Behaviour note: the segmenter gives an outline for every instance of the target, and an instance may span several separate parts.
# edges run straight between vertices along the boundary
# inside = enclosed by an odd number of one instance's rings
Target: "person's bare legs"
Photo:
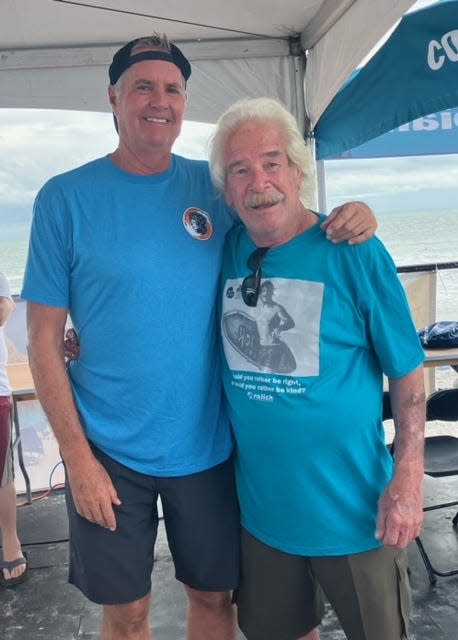
[[[306,635],[299,638],[298,640],[318,640],[320,639],[319,634],[317,629],[314,629]]]
[[[189,603],[188,610],[188,627],[187,640],[235,640],[236,636],[236,618],[235,607],[232,603],[232,597],[231,592],[210,592],[195,590],[185,585]]]
[[[17,532],[17,516],[16,493],[14,483],[9,484],[0,488],[0,527],[2,535],[2,545],[3,559],[6,561],[12,561],[24,556],[23,555]],[[26,569],[26,565],[21,565],[9,571],[6,569],[3,570],[4,579],[18,578]]]
[[[149,626],[150,593],[143,598],[130,603],[117,605],[104,605],[103,610],[101,636],[101,640],[151,640],[153,636]]]

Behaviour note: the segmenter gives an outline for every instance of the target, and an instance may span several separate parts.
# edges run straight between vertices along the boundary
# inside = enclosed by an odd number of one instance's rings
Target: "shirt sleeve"
[[[424,360],[424,354],[413,319],[406,294],[397,273],[396,267],[390,255],[384,246],[378,239],[374,238],[363,252],[361,267],[361,272],[363,285],[366,289],[367,301],[367,331],[384,373],[388,378],[397,378],[406,375],[421,365]]]
[[[30,301],[51,306],[69,308],[69,298],[71,263],[70,222],[67,218],[67,209],[64,198],[58,190],[45,186],[38,194],[35,201],[27,261],[21,297]]]

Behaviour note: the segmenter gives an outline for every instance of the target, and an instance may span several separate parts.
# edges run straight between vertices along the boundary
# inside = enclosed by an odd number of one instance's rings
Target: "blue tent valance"
[[[456,154],[458,150],[458,108],[445,110],[441,112],[427,115],[405,124],[389,132],[371,140],[359,146],[346,150],[327,159],[361,159],[412,156]]]

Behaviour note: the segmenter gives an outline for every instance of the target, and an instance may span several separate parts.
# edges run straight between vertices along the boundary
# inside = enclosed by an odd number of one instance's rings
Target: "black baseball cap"
[[[144,38],[137,38],[129,42],[116,52],[109,68],[109,74],[110,84],[114,85],[122,74],[129,68],[136,63],[145,60],[162,60],[170,62],[179,68],[186,82],[191,74],[191,66],[188,60],[177,46],[172,43],[169,44],[170,51],[161,49],[157,50],[148,50],[131,55],[132,47]]]

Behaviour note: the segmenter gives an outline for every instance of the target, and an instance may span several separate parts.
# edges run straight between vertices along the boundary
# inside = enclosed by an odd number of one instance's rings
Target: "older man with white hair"
[[[321,588],[328,597],[349,640],[399,640],[408,638],[409,594],[405,547],[419,534],[422,523],[423,440],[424,426],[423,353],[394,263],[378,238],[359,246],[330,245],[321,227],[323,216],[310,209],[301,195],[311,173],[310,155],[293,118],[280,103],[266,98],[238,102],[221,117],[213,137],[210,162],[214,180],[243,222],[227,235],[222,271],[221,322],[225,357],[224,382],[236,444],[235,465],[242,524],[241,582],[236,594],[240,626],[249,640],[301,640],[319,624],[322,614]],[[289,313],[277,316],[276,352],[263,344],[257,325],[264,312],[260,298],[265,282],[275,287],[275,302]],[[388,377],[396,431],[394,463],[385,445],[382,418],[383,373]]]

